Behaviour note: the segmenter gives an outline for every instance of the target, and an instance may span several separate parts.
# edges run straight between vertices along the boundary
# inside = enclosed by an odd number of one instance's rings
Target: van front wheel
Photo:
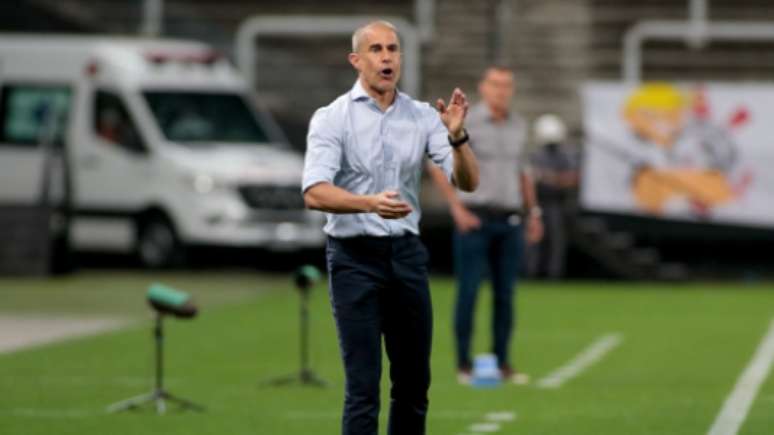
[[[140,262],[145,266],[151,268],[168,268],[182,265],[183,261],[183,250],[181,245],[178,240],[172,224],[164,217],[155,215],[146,217],[139,222],[139,227],[137,245],[137,252]]]

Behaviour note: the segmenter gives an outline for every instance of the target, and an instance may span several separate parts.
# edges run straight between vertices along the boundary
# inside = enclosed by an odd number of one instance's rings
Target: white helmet
[[[555,144],[564,142],[567,137],[566,127],[565,124],[560,117],[554,114],[543,114],[536,119],[534,123],[534,134],[535,140],[538,145]]]

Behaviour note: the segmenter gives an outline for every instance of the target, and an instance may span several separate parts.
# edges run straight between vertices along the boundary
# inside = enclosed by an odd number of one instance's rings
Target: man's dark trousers
[[[428,253],[417,236],[409,235],[400,237],[380,237],[328,238],[327,253],[330,294],[346,376],[346,389],[342,429],[342,435],[374,435],[378,434],[379,394],[382,356],[381,337],[384,336],[385,348],[390,362],[391,400],[388,435],[424,435],[428,401],[427,393],[430,383],[430,369],[429,365],[432,331],[432,313],[427,274]]]
[[[454,326],[457,349],[457,360],[458,368],[471,368],[470,346],[473,327],[473,318],[478,290],[482,280],[488,270],[493,290],[492,351],[497,357],[500,365],[509,365],[509,345],[514,323],[515,286],[524,242],[522,226],[513,222],[511,216],[505,213],[495,216],[476,213],[481,220],[481,227],[463,234],[455,230],[454,239],[454,250],[455,268],[458,284]]]

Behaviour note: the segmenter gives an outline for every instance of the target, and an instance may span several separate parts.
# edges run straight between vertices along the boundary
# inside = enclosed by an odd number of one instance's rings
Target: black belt
[[[414,238],[420,237],[408,231],[408,232],[398,235],[382,235],[378,236],[368,235],[358,235],[346,237],[339,237],[335,236],[327,235],[328,238],[342,243],[351,242],[363,242],[367,241],[374,242],[389,242],[399,240]]]
[[[524,211],[517,209],[507,209],[498,207],[478,206],[469,206],[468,209],[480,218],[494,220],[505,220],[515,215],[522,216]]]

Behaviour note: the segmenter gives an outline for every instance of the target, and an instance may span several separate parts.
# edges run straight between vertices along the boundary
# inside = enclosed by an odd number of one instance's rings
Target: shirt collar
[[[366,100],[370,98],[370,97],[362,86],[359,79],[357,79],[350,92],[350,96],[353,101],[357,101]]]
[[[350,92],[350,96],[351,100],[356,101],[367,101],[372,99],[370,95],[365,91],[358,77]],[[396,96],[393,105],[398,102],[399,99],[403,97],[403,93],[396,88]]]

